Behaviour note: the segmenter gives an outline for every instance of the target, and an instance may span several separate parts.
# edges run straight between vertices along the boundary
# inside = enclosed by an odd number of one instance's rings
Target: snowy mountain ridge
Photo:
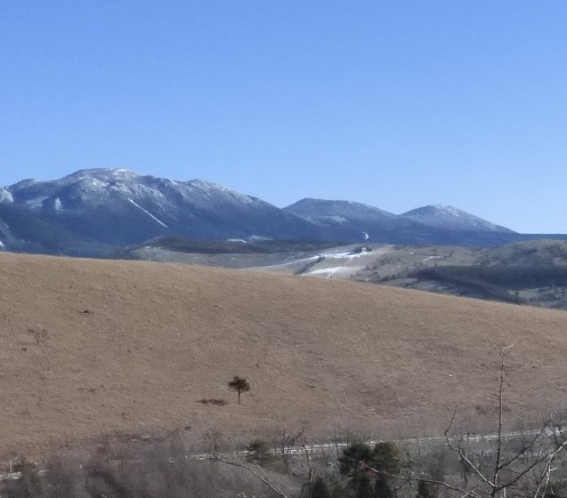
[[[198,180],[182,182],[151,176],[143,176],[128,170],[120,169],[102,169],[80,170],[59,180],[49,181],[25,180],[5,189],[6,195],[12,197],[13,202],[26,205],[35,210],[40,210],[59,202],[59,210],[66,209],[65,202],[69,203],[73,210],[77,207],[73,201],[80,200],[83,205],[96,204],[107,204],[112,197],[124,196],[140,200],[150,201],[165,208],[171,204],[169,197],[176,196],[199,205],[204,208],[219,195],[234,198],[236,202],[253,203],[253,198],[228,189],[219,185]]]
[[[42,252],[46,237],[50,238],[50,251],[65,253],[67,242],[56,243],[62,236],[65,241],[72,240],[75,248],[85,247],[89,253],[92,244],[109,248],[118,248],[165,236],[183,237],[202,240],[253,239],[288,239],[309,241],[364,242],[404,244],[446,244],[482,247],[498,245],[516,240],[512,231],[450,206],[427,206],[397,215],[370,205],[350,201],[311,199],[304,199],[282,209],[262,200],[213,183],[201,180],[181,181],[141,174],[125,169],[99,168],[79,170],[58,180],[45,181],[30,179],[0,189],[0,220],[9,227],[10,241],[17,241],[16,247]],[[9,251],[15,244],[8,242],[6,227],[3,242]],[[39,229],[29,230],[32,225]]]
[[[125,169],[92,169],[78,171],[61,179],[49,181],[25,180],[4,189],[3,202],[29,211],[76,233],[80,236],[114,246],[133,244],[164,235],[177,235],[194,238],[222,239],[229,238],[245,238],[253,235],[272,238],[306,238],[312,230],[312,225],[301,219],[288,214],[264,201],[229,189],[220,185],[199,180],[184,182],[135,173]]]

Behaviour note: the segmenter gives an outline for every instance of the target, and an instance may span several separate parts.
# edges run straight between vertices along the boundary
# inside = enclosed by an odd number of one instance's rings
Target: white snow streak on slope
[[[308,272],[305,274],[310,276],[315,275],[322,275],[327,277],[325,278],[330,278],[334,275],[342,274],[346,276],[353,274],[365,268],[362,266],[357,266],[349,267],[341,266],[339,267],[331,267],[313,270]]]
[[[364,249],[358,252],[347,252],[327,253],[323,253],[321,256],[325,258],[344,259],[350,259],[357,258],[363,256],[365,256],[369,254],[366,249]]]
[[[427,257],[423,259],[422,258],[422,262],[427,261],[434,259],[442,259],[441,256],[429,256]]]
[[[149,216],[155,221],[161,225],[166,228],[170,228],[168,226],[148,211],[147,210],[143,208],[130,198],[128,198],[128,201],[141,210]]]
[[[268,268],[271,270],[275,270],[288,268],[295,265],[304,264],[318,260],[320,256],[313,256],[311,257],[294,260],[280,264],[270,265],[261,268]]]

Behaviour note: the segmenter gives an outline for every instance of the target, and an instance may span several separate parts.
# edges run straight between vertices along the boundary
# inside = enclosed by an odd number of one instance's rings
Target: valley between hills
[[[106,434],[152,434],[177,431],[196,442],[214,433],[233,440],[248,441],[255,437],[269,437],[283,428],[305,430],[312,440],[328,440],[346,434],[388,439],[441,434],[457,409],[459,424],[466,431],[491,431],[495,423],[494,394],[498,380],[499,348],[514,345],[507,359],[508,383],[505,398],[507,428],[527,427],[567,407],[567,340],[565,311],[477,300],[350,281],[326,280],[283,274],[142,261],[79,259],[4,253],[0,257],[0,410],[3,422],[0,433],[3,462],[22,454],[39,456],[55,448],[89,443]],[[239,405],[226,383],[236,374],[248,379],[251,386]],[[207,399],[223,400],[226,404],[204,404]]]

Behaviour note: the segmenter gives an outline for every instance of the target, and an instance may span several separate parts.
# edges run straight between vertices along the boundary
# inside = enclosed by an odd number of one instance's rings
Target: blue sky
[[[54,179],[87,167],[118,167],[179,180],[198,178],[214,181],[282,207],[304,197],[354,200],[398,213],[427,204],[449,204],[522,232],[567,233],[567,2],[563,0],[413,0],[33,0],[1,0],[0,5],[0,186],[26,178]]]

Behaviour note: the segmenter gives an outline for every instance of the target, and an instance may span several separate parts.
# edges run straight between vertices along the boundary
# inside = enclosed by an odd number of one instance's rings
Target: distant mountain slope
[[[336,201],[307,198],[285,207],[284,211],[300,217],[325,229],[329,239],[341,241],[362,241],[367,240],[378,241],[384,238],[403,238],[407,235],[400,232],[401,227],[396,222],[396,216],[388,212],[375,207],[360,203],[345,201]]]
[[[410,260],[407,249],[397,253],[398,263],[394,269],[387,272],[377,259],[370,268],[357,275],[361,280],[457,295],[554,308],[567,309],[567,242],[556,240],[533,240],[499,247],[480,250],[473,250],[462,248],[424,248],[430,255],[424,255],[423,248],[418,252],[412,251]],[[423,254],[421,258],[414,259],[416,254]],[[400,264],[405,257],[405,264]]]
[[[309,198],[305,198],[283,209],[297,216],[318,222],[325,221],[331,221],[339,223],[347,221],[351,219],[370,220],[376,220],[381,219],[385,221],[391,221],[396,219],[396,215],[387,211],[362,203],[347,201],[335,201]]]
[[[334,280],[350,280],[445,293],[455,295],[567,310],[567,241],[555,240],[534,240],[486,249],[446,246],[375,244],[366,242],[353,245],[330,246],[326,244],[292,244],[275,241],[263,241],[255,243],[201,243],[197,241],[157,239],[140,247],[132,247],[122,255],[127,258],[245,269],[267,272],[310,276]]]
[[[345,201],[332,201],[307,198],[297,202],[283,209],[284,210],[325,227],[337,235],[335,240],[359,241],[366,240],[370,242],[389,243],[449,244],[479,246],[494,245],[511,241],[506,235],[515,233],[508,229],[501,227],[461,210],[448,206],[428,206],[398,215],[364,204]]]
[[[256,258],[257,264],[247,264],[256,271],[291,273],[337,280],[350,280],[445,293],[455,295],[567,310],[567,241],[551,240],[534,240],[493,248],[483,249],[449,246],[413,246],[360,244],[320,250],[299,254],[293,259],[286,253],[280,253],[279,261],[275,256],[269,261],[260,254]],[[236,267],[252,260],[251,256],[238,258],[225,256],[224,260],[217,255],[214,259],[201,257],[198,264],[223,264]],[[146,254],[155,258],[161,256],[165,261],[166,253],[137,251],[140,258]]]

